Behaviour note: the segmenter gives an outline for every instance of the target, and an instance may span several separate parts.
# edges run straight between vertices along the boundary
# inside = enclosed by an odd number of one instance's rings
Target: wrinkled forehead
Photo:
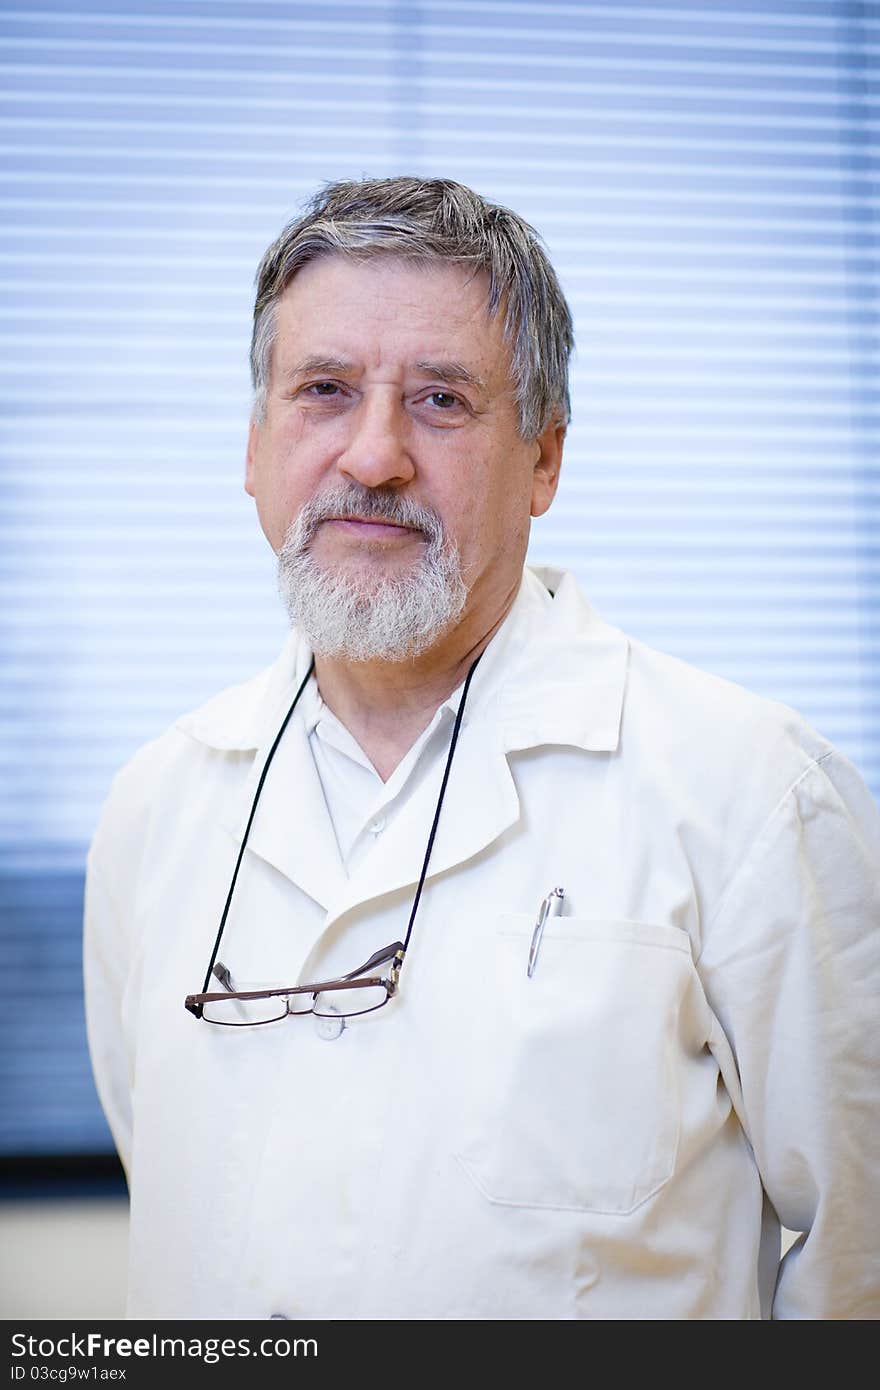
[[[474,286],[483,303],[488,319],[495,315],[489,311],[490,277],[488,269],[474,263],[472,258],[435,255],[424,251],[403,252],[399,247],[391,248],[368,244],[354,251],[320,248],[296,269],[285,286],[282,297],[286,296],[298,280],[305,276],[323,276],[323,272],[347,272],[353,284],[362,278],[366,284],[382,273],[404,272],[423,279],[444,278],[463,287]]]
[[[398,362],[414,354],[422,360],[451,356],[457,360],[470,361],[473,371],[510,378],[510,356],[501,315],[490,313],[488,274],[465,263],[437,258],[405,257],[387,252],[366,257],[334,253],[320,256],[304,265],[289,282],[278,303],[275,341],[278,364],[288,363],[292,356],[362,357]]]

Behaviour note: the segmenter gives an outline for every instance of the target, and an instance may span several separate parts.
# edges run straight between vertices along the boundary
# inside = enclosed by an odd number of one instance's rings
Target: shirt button
[[[320,1039],[330,1041],[337,1039],[345,1029],[345,1018],[331,1015],[314,1015],[315,1031]]]
[[[386,818],[382,815],[378,815],[368,826],[370,833],[376,836],[382,833],[386,825]]]

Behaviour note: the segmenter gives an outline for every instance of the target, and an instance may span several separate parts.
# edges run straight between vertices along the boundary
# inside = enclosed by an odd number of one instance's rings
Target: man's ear
[[[244,486],[247,493],[251,496],[255,496],[254,485],[258,448],[260,440],[260,425],[252,415],[249,427],[246,455],[246,468]]]
[[[551,505],[558,486],[560,474],[566,426],[557,422],[549,425],[534,442],[538,452],[533,471],[531,505],[530,515],[535,518],[543,515]]]

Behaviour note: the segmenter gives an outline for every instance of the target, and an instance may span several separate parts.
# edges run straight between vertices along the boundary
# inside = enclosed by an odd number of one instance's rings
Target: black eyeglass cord
[[[404,953],[408,946],[427,873],[455,751],[458,739],[471,680],[482,656],[482,651],[473,662],[466,677],[453,728],[443,777],[424,859],[412,907],[403,946]]]
[[[314,670],[314,658],[312,658],[305,676],[280,727],[267,757],[260,777],[243,837],[209,964],[201,993],[207,993],[229,911],[235,886],[262,789],[270,766],[281,739]]]
[[[267,755],[258,783],[243,837],[202,990],[207,994],[229,912],[240,868],[260,797],[268,771],[284,733],[314,670],[314,658],[312,658],[307,672],[296,693]],[[472,678],[482,657],[482,651],[469,667],[456,715],[437,803],[403,945],[404,954],[408,947],[429,865],[463,717],[466,702]]]

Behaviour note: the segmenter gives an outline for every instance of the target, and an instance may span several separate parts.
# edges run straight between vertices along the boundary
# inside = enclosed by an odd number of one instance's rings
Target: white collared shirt
[[[379,837],[397,815],[404,813],[413,778],[434,765],[455,716],[448,700],[442,704],[385,783],[354,737],[323,701],[313,678],[303,697],[309,703],[304,712],[310,745],[343,865],[349,876],[354,874]]]
[[[311,660],[294,635],[273,668],[197,710],[139,753],[116,778],[89,856],[85,963],[88,1032],[98,1089],[132,1186],[129,1315],[146,1318],[400,1318],[853,1318],[878,1316],[877,1010],[880,907],[880,816],[855,768],[795,712],[652,650],[603,622],[562,572],[527,572],[519,599],[475,675],[398,997],[329,1038],[306,1016],[255,1029],[215,1028],[184,1011],[184,995],[200,991],[265,756]],[[240,986],[328,979],[404,936],[437,792],[428,758],[413,761],[386,829],[345,871],[304,719],[294,716],[265,779],[219,952]],[[553,885],[565,887],[565,913],[546,928],[533,977],[526,968],[538,904]],[[803,1234],[779,1264],[779,1223]]]

